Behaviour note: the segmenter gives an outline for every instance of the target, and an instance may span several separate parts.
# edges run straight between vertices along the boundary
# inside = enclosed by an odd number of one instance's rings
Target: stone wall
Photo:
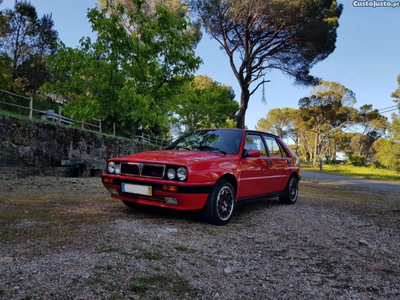
[[[4,174],[9,173],[20,175],[38,175],[42,174],[46,175],[89,176],[99,175],[104,168],[106,160],[111,157],[116,157],[144,151],[150,150],[149,145],[141,144],[132,144],[130,140],[117,138],[76,129],[49,123],[35,122],[2,115],[0,115],[0,173]]]

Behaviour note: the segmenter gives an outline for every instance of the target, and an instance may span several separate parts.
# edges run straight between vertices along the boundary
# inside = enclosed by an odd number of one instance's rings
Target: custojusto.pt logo
[[[385,7],[389,7],[393,8],[400,7],[400,1],[377,1],[373,0],[375,1],[353,1],[353,6],[356,7],[370,7],[374,8]]]

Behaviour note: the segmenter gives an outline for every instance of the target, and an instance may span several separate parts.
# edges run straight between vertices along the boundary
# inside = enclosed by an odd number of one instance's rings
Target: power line
[[[393,108],[385,111],[380,111],[380,113],[386,113],[394,111],[397,111],[399,109],[397,108]]]
[[[398,105],[392,105],[394,106],[385,107],[387,108],[378,109],[379,113],[380,112],[384,110],[395,108],[397,109]]]

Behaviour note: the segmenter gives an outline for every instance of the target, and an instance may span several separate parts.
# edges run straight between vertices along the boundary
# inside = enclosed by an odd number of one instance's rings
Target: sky
[[[340,0],[344,7],[343,14],[339,20],[340,26],[337,31],[338,37],[335,50],[328,58],[314,66],[311,70],[311,74],[324,80],[337,81],[356,93],[357,102],[354,107],[358,108],[365,104],[373,104],[373,108],[382,109],[396,105],[389,95],[398,88],[397,77],[400,73],[400,7],[355,7],[352,0]],[[39,16],[51,13],[60,38],[67,46],[77,47],[81,38],[88,36],[96,38],[86,17],[87,9],[95,7],[97,0],[30,0],[36,8]],[[246,124],[249,129],[254,129],[259,119],[265,118],[270,109],[287,107],[298,108],[298,100],[310,94],[311,89],[293,85],[293,79],[283,75],[280,71],[273,71],[264,78],[271,81],[265,84],[266,105],[261,102],[262,94],[262,87],[255,93],[250,100],[246,116]],[[203,33],[203,37],[196,49],[196,54],[203,59],[203,64],[199,69],[196,74],[206,75],[216,81],[233,88],[236,94],[236,100],[240,101],[240,88],[231,70],[227,56],[216,41],[212,40],[209,35]],[[15,0],[3,0],[0,9],[12,8]],[[383,114],[390,118],[391,112]]]

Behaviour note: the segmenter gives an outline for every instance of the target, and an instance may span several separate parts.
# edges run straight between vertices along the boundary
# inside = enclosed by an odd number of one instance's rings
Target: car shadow
[[[208,223],[202,219],[202,210],[196,210],[182,211],[171,209],[138,204],[133,207],[128,207],[122,204],[120,210],[127,216],[141,219],[156,220],[160,223],[199,223],[206,224]],[[233,219],[240,222],[243,218],[247,219],[250,218],[253,213],[256,212],[274,207],[282,206],[278,198],[269,198],[262,200],[248,203],[244,203],[237,206],[233,215]]]
[[[166,208],[157,207],[153,206],[136,204],[134,207],[128,207],[123,204],[121,208],[124,214],[128,216],[133,216],[136,218],[152,220],[156,220],[161,223],[168,223],[172,222],[177,223],[193,223],[204,222],[201,215],[201,211],[197,210],[182,211]]]
[[[250,215],[255,212],[265,209],[269,209],[273,207],[276,207],[284,205],[282,204],[281,204],[278,198],[268,198],[261,200],[252,202],[244,203],[241,204],[236,207],[234,217],[236,218],[240,218],[245,216]]]

